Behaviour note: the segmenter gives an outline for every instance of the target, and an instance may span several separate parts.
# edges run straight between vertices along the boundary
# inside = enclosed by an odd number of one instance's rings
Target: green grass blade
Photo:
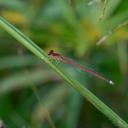
[[[44,83],[50,79],[52,80],[52,77],[54,80],[55,76],[54,78],[55,75],[54,72],[53,72],[46,70],[39,69],[36,69],[32,70],[27,73],[26,73],[24,69],[23,71],[19,73],[20,72],[12,74],[9,76],[7,76],[1,80],[0,81],[0,96],[4,94],[8,93],[15,90],[16,89],[24,88],[26,87],[30,87],[30,84],[26,84],[29,82],[29,79],[33,80],[31,82],[35,84],[33,85],[38,85],[40,83]]]
[[[78,92],[90,102],[100,111],[107,117],[117,126],[121,128],[128,128],[128,124],[122,119],[106,105],[100,100],[92,93],[90,91],[77,81],[72,78],[72,77],[65,73],[64,72],[64,71],[57,66],[51,62],[47,54],[32,41],[17,29],[7,21],[4,18],[0,17],[0,26],[16,39],[23,45],[27,48],[33,53],[46,63],[60,75],[63,79],[69,83],[69,85],[76,89]]]

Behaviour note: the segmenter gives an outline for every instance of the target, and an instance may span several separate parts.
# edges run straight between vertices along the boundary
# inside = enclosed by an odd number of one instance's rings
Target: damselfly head
[[[49,56],[53,54],[54,52],[54,50],[50,50],[48,53]]]

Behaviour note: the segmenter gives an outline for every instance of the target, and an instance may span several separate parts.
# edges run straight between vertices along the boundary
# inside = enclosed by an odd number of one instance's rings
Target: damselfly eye
[[[48,54],[48,55],[52,55],[54,51],[55,50],[50,50]]]

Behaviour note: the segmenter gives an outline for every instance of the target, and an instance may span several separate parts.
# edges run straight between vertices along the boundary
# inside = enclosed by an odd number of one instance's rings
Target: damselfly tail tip
[[[114,85],[114,82],[110,80],[109,83],[109,84]]]

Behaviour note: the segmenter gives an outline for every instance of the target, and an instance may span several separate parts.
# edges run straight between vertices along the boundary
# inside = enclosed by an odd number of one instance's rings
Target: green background
[[[0,15],[2,16],[22,31],[26,35],[32,39],[39,46],[46,52],[52,49],[89,69],[98,72],[107,78],[111,79],[115,83],[113,86],[97,78],[71,66],[58,61],[54,62],[66,71],[65,72],[84,85],[94,94],[99,98],[126,121],[128,122],[128,108],[127,110],[128,102],[127,88],[128,82],[128,46],[127,42],[128,38],[127,24],[128,1],[124,0],[108,1],[105,8],[104,1],[96,0],[92,1],[84,0],[76,0],[72,1],[64,0],[18,0],[0,0]],[[49,115],[57,128],[116,128],[107,118],[85,99],[75,90],[67,86],[67,83],[62,80],[48,65],[43,63],[25,48],[22,45],[18,44],[16,40],[0,28],[0,117],[7,128],[12,128],[16,127],[19,128],[23,127],[44,128],[50,128],[51,126],[47,116]],[[99,40],[104,38],[107,38],[100,45],[96,45]],[[43,103],[44,109],[39,103]],[[111,31],[113,34],[109,35]]]

